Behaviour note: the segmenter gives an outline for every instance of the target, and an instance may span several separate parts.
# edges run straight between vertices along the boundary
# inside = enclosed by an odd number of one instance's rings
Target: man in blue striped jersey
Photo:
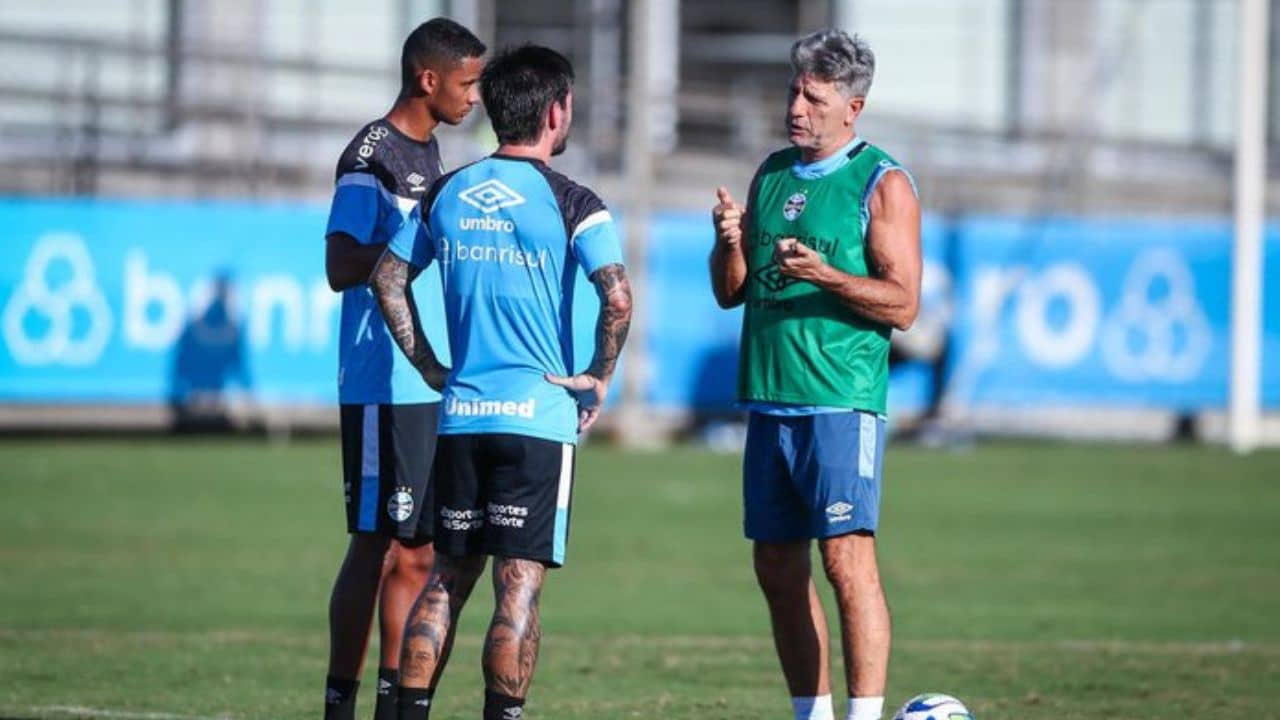
[[[434,130],[439,123],[458,124],[478,101],[478,80],[485,47],[466,27],[439,17],[421,25],[405,40],[401,62],[401,92],[389,113],[362,128],[344,151],[337,165],[336,186],[327,229],[326,269],[332,289],[342,291],[339,384],[344,485],[349,546],[332,591],[330,606],[330,650],[325,705],[325,720],[351,720],[376,600],[380,607],[380,665],[375,720],[395,719],[401,634],[411,603],[423,585],[433,561],[432,469],[440,399],[396,348],[366,281],[390,238],[408,222],[411,209],[443,170]],[[414,307],[431,333],[444,341],[439,279],[432,273],[416,285],[425,302]]]

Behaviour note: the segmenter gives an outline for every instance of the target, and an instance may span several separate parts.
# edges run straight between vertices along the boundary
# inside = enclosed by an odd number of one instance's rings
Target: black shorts
[[[575,451],[574,445],[514,434],[462,434],[440,436],[438,449],[436,551],[455,556],[482,554],[539,561],[553,568],[563,565],[568,537]]]
[[[436,449],[439,402],[421,404],[341,405],[341,427],[345,502],[348,532],[377,534],[393,538],[410,545],[424,544],[432,540],[434,526],[432,468]]]

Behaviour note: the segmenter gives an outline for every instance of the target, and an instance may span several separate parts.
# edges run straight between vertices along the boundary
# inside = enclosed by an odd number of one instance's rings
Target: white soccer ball
[[[894,716],[893,720],[974,720],[974,717],[960,701],[948,695],[937,693],[926,693],[917,696],[908,701]]]

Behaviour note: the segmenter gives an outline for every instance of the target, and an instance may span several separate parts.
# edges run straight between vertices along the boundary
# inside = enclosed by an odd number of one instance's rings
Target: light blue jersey
[[[437,260],[443,281],[445,314],[453,365],[443,393],[440,434],[509,433],[574,444],[577,437],[577,404],[570,392],[546,381],[545,374],[573,375],[572,298],[578,268],[588,276],[604,266],[623,263],[613,219],[599,197],[536,160],[496,155],[441,177],[421,204],[427,216],[418,228],[409,223],[390,242],[389,250],[419,269]]]
[[[335,188],[326,234],[345,233],[364,245],[385,243],[410,222],[411,211],[442,171],[437,141],[418,142],[404,135],[383,119],[366,125],[348,145],[337,165]],[[370,287],[363,285],[342,292],[339,355],[339,402],[343,404],[402,404],[439,402],[440,395],[429,388],[392,339]],[[422,325],[442,361],[448,363],[439,275],[433,273],[417,278],[412,287]]]

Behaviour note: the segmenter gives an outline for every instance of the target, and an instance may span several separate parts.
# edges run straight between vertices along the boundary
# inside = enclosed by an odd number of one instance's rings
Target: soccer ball
[[[953,697],[938,693],[926,693],[917,696],[908,701],[894,716],[893,720],[974,720],[974,717],[960,701]]]

